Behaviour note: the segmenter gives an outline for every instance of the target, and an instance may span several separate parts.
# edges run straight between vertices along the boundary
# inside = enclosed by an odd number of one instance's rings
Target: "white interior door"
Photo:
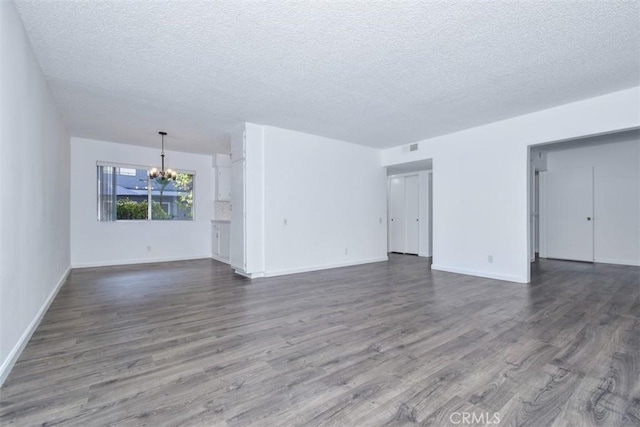
[[[584,261],[594,261],[593,202],[593,167],[556,171],[545,172],[545,199],[545,217],[546,257],[551,258]]]
[[[405,253],[415,254],[419,254],[419,230],[420,226],[419,221],[419,177],[416,175],[405,177],[405,218],[406,222]]]
[[[389,196],[389,251],[394,252],[405,252],[405,235],[406,231],[405,210],[405,181],[404,177],[395,177],[390,180]]]

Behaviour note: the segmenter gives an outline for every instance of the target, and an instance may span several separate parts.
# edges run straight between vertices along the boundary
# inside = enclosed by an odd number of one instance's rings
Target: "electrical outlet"
[[[288,221],[287,222],[287,218],[284,218],[283,223],[283,225],[287,225]]]
[[[493,255],[488,255],[488,263],[493,263]]]
[[[147,251],[150,252],[151,252],[151,247],[149,244],[147,247]]]
[[[348,255],[348,248],[345,248],[345,255]]]

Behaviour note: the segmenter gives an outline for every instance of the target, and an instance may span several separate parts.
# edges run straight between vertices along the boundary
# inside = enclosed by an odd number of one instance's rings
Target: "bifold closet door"
[[[405,209],[405,177],[395,177],[391,179],[389,191],[390,216],[389,229],[389,251],[394,252],[405,252],[405,238],[406,232]]]
[[[416,175],[405,177],[405,221],[406,225],[405,240],[405,248],[403,252],[411,254],[419,254],[419,177]]]
[[[402,253],[419,254],[419,179],[418,175],[411,175],[391,178],[389,190],[389,251]]]

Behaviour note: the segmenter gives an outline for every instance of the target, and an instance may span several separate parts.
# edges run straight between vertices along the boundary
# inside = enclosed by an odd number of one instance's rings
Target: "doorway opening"
[[[640,266],[640,172],[640,130],[636,129],[614,133],[530,147],[529,199],[530,213],[529,254],[532,262],[540,258]]]
[[[387,192],[388,210],[388,252],[432,258],[432,232],[433,228],[432,213],[432,196],[433,178],[432,161],[432,159],[392,166],[387,168],[388,182]]]

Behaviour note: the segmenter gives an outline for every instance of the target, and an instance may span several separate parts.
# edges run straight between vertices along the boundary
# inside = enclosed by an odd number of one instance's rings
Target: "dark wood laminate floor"
[[[479,426],[500,420],[499,426],[631,426],[640,424],[640,268],[541,260],[535,264],[533,283],[524,285],[433,271],[425,259],[393,254],[388,262],[252,281],[233,275],[227,266],[211,260],[76,270],[72,272],[0,392],[1,424],[34,425],[283,425],[463,425],[464,412]]]

